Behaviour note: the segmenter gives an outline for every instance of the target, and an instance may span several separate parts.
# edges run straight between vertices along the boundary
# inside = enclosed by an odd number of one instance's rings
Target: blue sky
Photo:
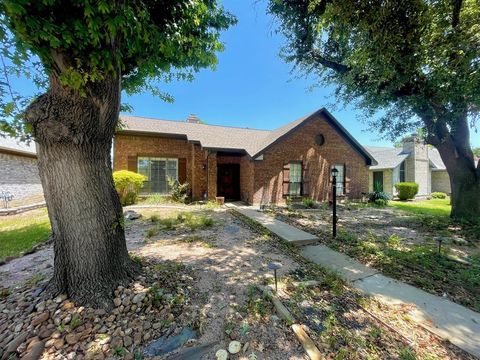
[[[224,6],[238,18],[238,24],[225,32],[222,37],[226,47],[225,52],[218,54],[219,62],[216,71],[204,70],[197,74],[194,82],[180,82],[159,85],[161,89],[175,97],[175,103],[165,103],[148,94],[140,94],[129,97],[124,97],[123,101],[133,106],[132,115],[177,120],[184,120],[192,112],[207,123],[212,124],[268,129],[274,129],[324,106],[364,145],[390,146],[389,141],[381,140],[379,134],[368,130],[367,125],[358,120],[359,111],[339,103],[334,110],[330,105],[334,104],[333,89],[322,87],[310,90],[315,80],[300,78],[291,72],[293,66],[284,62],[278,55],[283,42],[282,36],[274,33],[275,25],[272,17],[265,13],[265,1],[245,0],[223,0]],[[480,146],[480,137],[478,133],[472,133],[471,139],[474,146]]]
[[[224,52],[220,53],[218,65],[215,71],[203,70],[198,74],[193,82],[179,82],[161,85],[160,88],[175,97],[175,103],[165,103],[147,93],[123,98],[123,101],[133,106],[132,115],[177,120],[183,120],[192,112],[207,123],[214,124],[265,129],[276,128],[325,106],[329,108],[333,114],[362,144],[381,145],[390,145],[385,141],[380,141],[378,135],[367,131],[367,126],[359,121],[354,110],[349,108],[342,111],[341,103],[336,110],[327,106],[336,100],[330,96],[333,92],[333,88],[317,88],[311,92],[309,88],[315,83],[313,79],[300,79],[292,71],[292,65],[285,62],[277,56],[283,43],[282,36],[274,33],[275,25],[272,17],[265,13],[265,2],[258,2],[254,0],[224,0],[224,6],[238,18],[238,24],[225,32],[221,37],[226,47]]]

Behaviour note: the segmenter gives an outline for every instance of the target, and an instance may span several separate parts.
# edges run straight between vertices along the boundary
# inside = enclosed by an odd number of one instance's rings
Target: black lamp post
[[[337,177],[338,171],[335,167],[331,170],[332,180],[333,210],[332,230],[332,234],[333,238],[336,238],[336,225],[337,221],[336,208],[337,185]]]

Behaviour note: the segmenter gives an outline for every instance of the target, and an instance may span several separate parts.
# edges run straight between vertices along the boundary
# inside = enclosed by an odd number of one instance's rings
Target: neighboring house
[[[394,185],[399,182],[415,182],[419,184],[419,191],[417,196],[427,196],[432,192],[444,192],[448,194],[451,192],[449,175],[437,149],[431,147],[425,144],[415,136],[411,136],[404,139],[401,148],[374,147],[370,146],[366,147],[369,152],[377,160],[377,164],[370,167],[369,178],[369,191],[374,190],[374,183],[384,191],[392,195],[396,194]]]
[[[206,198],[213,199],[217,196],[222,196],[229,200],[242,200],[251,204],[285,203],[286,198],[308,196],[320,201],[328,200],[331,193],[330,173],[333,166],[339,170],[338,183],[338,195],[353,198],[361,198],[368,190],[369,166],[377,164],[372,155],[353,138],[327,110],[322,109],[273,131],[202,124],[196,116],[191,116],[184,122],[143,118],[121,115],[123,129],[117,132],[114,141],[114,170],[128,169],[148,176],[142,192],[164,194],[168,193],[167,177],[176,178],[180,183],[187,182],[191,185],[192,197],[197,199]]]
[[[19,199],[34,195],[43,193],[40,179],[38,174],[36,150],[34,142],[27,144],[12,137],[0,135],[0,192],[7,191],[14,195],[14,199]]]

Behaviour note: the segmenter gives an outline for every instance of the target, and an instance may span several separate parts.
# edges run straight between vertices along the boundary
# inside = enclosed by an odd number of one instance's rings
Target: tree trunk
[[[123,284],[136,273],[137,268],[129,257],[126,245],[124,230],[124,221],[121,205],[113,184],[110,154],[115,127],[118,120],[120,97],[120,77],[110,77],[87,89],[83,95],[62,85],[55,76],[50,76],[50,89],[33,102],[26,111],[26,120],[33,126],[33,132],[37,145],[39,171],[43,187],[54,239],[54,275],[50,282],[50,289],[55,293],[65,293],[77,303],[97,307],[108,307],[111,303],[112,292],[119,284]]]
[[[468,131],[460,135],[455,133],[450,136],[445,137],[443,141],[434,144],[438,150],[445,165],[450,178],[451,190],[451,202],[452,206],[451,215],[452,218],[478,221],[480,218],[480,170],[479,165],[475,164],[473,154],[471,150]],[[465,125],[469,130],[465,119]]]

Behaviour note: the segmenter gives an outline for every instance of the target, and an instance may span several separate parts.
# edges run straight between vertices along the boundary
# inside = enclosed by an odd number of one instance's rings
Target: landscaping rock
[[[42,313],[33,318],[32,322],[31,320],[31,325],[35,327],[36,326],[40,324],[49,319],[50,316],[48,312],[43,312],[45,313]]]
[[[235,354],[239,352],[242,348],[242,346],[240,342],[238,341],[232,341],[229,343],[228,350],[231,354]]]
[[[40,358],[45,348],[45,342],[42,341],[38,341],[28,350],[27,354],[23,357],[22,356],[22,360],[36,360]]]
[[[26,340],[28,336],[28,332],[23,332],[9,342],[5,351],[4,355],[2,359],[7,359],[9,354],[16,352],[17,348]]]
[[[225,349],[221,349],[217,351],[215,355],[217,360],[227,360],[228,358],[228,353]]]

